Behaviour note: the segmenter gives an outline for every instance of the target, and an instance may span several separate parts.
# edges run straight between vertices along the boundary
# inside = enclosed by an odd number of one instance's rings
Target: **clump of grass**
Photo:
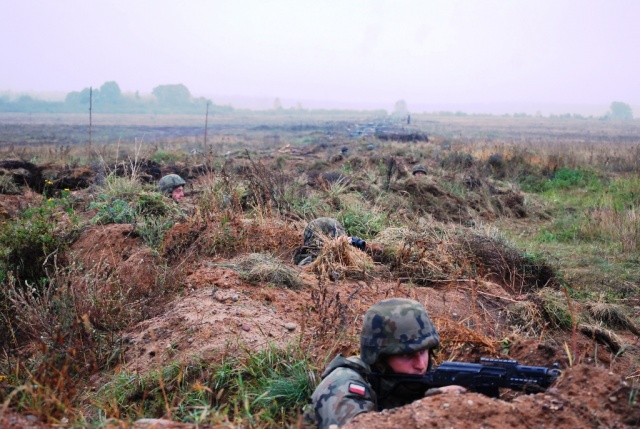
[[[443,317],[434,317],[433,322],[443,342],[440,349],[447,351],[448,356],[441,360],[455,360],[457,354],[461,353],[464,349],[468,349],[471,347],[483,354],[488,355],[493,355],[497,354],[499,342],[475,330],[470,329],[459,322]]]
[[[136,195],[140,194],[144,189],[144,185],[139,181],[135,175],[119,176],[114,173],[106,175],[103,189],[104,193],[113,199],[129,199]]]
[[[365,239],[369,239],[377,235],[383,228],[387,221],[386,215],[378,210],[377,207],[369,207],[363,200],[359,194],[347,194],[342,199],[341,210],[337,212],[336,218],[350,235],[359,237]]]
[[[583,168],[573,169],[562,167],[555,172],[551,178],[542,176],[536,177],[531,175],[522,177],[526,180],[521,180],[520,185],[522,189],[528,192],[543,193],[552,193],[564,190],[579,188],[587,188],[591,190],[599,190],[603,185],[601,180],[596,172],[592,170]]]
[[[560,329],[568,329],[578,322],[572,319],[579,316],[573,315],[566,300],[566,296],[560,291],[549,288],[542,288],[533,295],[532,299],[544,315],[544,318],[550,323],[552,327]]]
[[[472,232],[458,229],[434,222],[422,222],[407,228],[386,228],[375,238],[375,242],[382,246],[382,259],[390,264],[392,270],[400,277],[405,277],[418,284],[423,284],[475,277],[496,278],[513,293],[520,294],[527,290],[555,284],[556,280],[554,270],[543,258],[520,251],[505,240],[492,232],[482,233],[478,231]]]
[[[236,259],[236,266],[243,278],[253,283],[271,283],[275,285],[293,289],[297,289],[301,287],[302,283],[297,272],[283,263],[272,255],[267,253],[251,253]]]
[[[599,302],[590,302],[586,304],[587,311],[596,321],[601,322],[612,328],[617,328],[626,329],[638,336],[640,336],[640,330],[627,314],[622,306],[616,304],[597,301]]]
[[[388,228],[384,230],[376,237],[375,241],[383,246],[383,259],[390,263],[392,270],[400,277],[407,278],[417,284],[429,284],[437,281],[456,279],[469,273],[460,265],[465,261],[457,255],[454,236],[455,232],[437,224],[426,224],[422,225],[415,225],[411,228]]]
[[[623,348],[623,342],[619,336],[612,331],[604,328],[602,326],[589,324],[580,324],[579,329],[584,335],[608,346],[614,354],[618,354]]]
[[[20,187],[16,184],[11,175],[7,174],[0,174],[0,194],[16,195],[21,193]]]
[[[374,268],[372,259],[364,252],[356,248],[349,243],[349,237],[344,236],[340,236],[333,239],[326,237],[321,237],[323,242],[320,252],[312,263],[306,266],[306,269],[313,271],[319,278],[324,279],[337,280],[344,277],[362,278]]]
[[[640,248],[640,212],[635,205],[629,208],[621,210],[610,208],[599,208],[591,210],[589,214],[585,216],[584,220],[580,225],[580,234],[583,239],[595,240],[616,245],[626,252],[637,252]]]
[[[544,287],[557,285],[558,280],[555,271],[551,265],[540,255],[523,252],[515,247],[502,236],[497,234],[493,230],[486,233],[459,234],[459,242],[466,253],[471,255],[475,269],[480,274],[486,276],[494,276],[501,280],[505,286],[509,288],[512,293],[521,294],[531,289],[538,289]]]
[[[544,313],[541,309],[535,302],[526,300],[528,301],[519,301],[510,306],[508,310],[509,319],[511,324],[519,328],[523,331],[538,335],[544,330],[548,323],[545,319]]]
[[[37,294],[43,291],[49,284],[49,277],[59,264],[65,263],[64,251],[75,238],[79,231],[78,219],[72,209],[67,213],[63,212],[64,208],[58,200],[52,198],[41,202],[35,206],[27,209],[14,219],[4,222],[0,226],[0,279],[3,283],[0,289],[0,316],[6,319],[8,327],[18,309],[12,300],[9,284],[14,285],[16,290],[33,292]],[[0,344],[9,340],[8,336],[11,329],[0,329]]]

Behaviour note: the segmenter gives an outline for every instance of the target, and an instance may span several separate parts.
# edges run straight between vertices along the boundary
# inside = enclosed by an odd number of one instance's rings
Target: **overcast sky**
[[[298,101],[305,107],[314,99],[357,106],[375,106],[391,109],[396,100],[404,99],[409,106],[515,103],[609,104],[617,100],[640,106],[640,1],[628,0],[229,0],[0,0],[0,91],[76,91],[115,80],[124,92],[150,93],[157,85],[182,83],[195,95],[225,101],[234,96],[283,100],[285,107]]]

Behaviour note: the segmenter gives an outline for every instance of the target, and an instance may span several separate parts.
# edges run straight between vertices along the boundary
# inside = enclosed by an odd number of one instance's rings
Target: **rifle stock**
[[[448,361],[422,376],[397,374],[383,374],[371,373],[373,381],[379,383],[382,378],[393,384],[392,390],[399,386],[410,384],[414,389],[418,386],[423,386],[425,391],[430,388],[457,385],[464,387],[471,391],[481,393],[491,397],[499,397],[499,388],[507,388],[528,393],[533,393],[545,391],[561,373],[556,363],[553,368],[519,365],[516,360],[482,358],[480,363],[472,363]]]

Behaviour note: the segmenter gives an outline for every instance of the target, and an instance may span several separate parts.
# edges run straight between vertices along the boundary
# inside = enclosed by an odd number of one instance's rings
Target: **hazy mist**
[[[106,0],[97,2],[82,0],[0,0],[0,36],[3,60],[0,69],[0,92],[63,94],[114,80],[124,92],[147,94],[160,84],[184,84],[195,97],[208,97],[215,103],[241,107],[270,108],[278,96],[284,106],[391,109],[396,101],[403,98],[411,111],[452,110],[479,112],[604,113],[612,101],[623,101],[640,111],[640,60],[635,50],[640,44],[640,2],[633,0],[600,1],[596,0],[458,0],[370,0],[270,0],[186,0]]]

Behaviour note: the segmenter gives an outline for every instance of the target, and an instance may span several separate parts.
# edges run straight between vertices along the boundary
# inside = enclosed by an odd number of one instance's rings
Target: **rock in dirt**
[[[284,327],[288,330],[290,331],[294,331],[297,327],[297,325],[296,323],[288,322],[289,323],[285,323]]]

